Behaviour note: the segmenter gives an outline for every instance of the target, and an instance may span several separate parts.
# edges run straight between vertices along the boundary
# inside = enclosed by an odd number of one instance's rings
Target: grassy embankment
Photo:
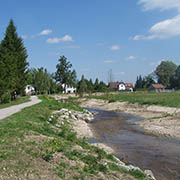
[[[72,104],[58,102],[51,98],[45,96],[41,96],[42,102],[31,107],[26,108],[20,112],[0,121],[0,179],[28,179],[26,180],[35,179],[49,179],[53,180],[62,179],[68,179],[72,180],[81,179],[91,179],[95,180],[110,179],[121,179],[125,180],[144,179],[145,175],[138,171],[132,171],[128,172],[120,168],[112,162],[116,162],[112,155],[106,153],[102,150],[91,145],[84,139],[77,138],[76,134],[72,129],[72,124],[66,120],[60,127],[56,127],[57,116],[53,116],[53,121],[50,123],[47,121],[53,111],[63,108],[73,109],[78,111],[82,111],[82,109]],[[109,163],[104,164],[105,161]]]
[[[27,102],[31,101],[30,100],[30,96],[26,96],[22,97],[17,97],[17,99],[13,101],[9,102],[11,103],[4,104],[0,104],[0,109],[6,108],[11,106],[21,104]]]
[[[114,102],[118,101],[123,102],[135,103],[151,105],[158,105],[172,107],[176,107],[180,108],[180,92],[162,93],[158,93],[140,92],[136,92],[134,93],[126,93],[110,94],[106,94],[102,96],[89,96],[89,98],[93,98],[107,100],[110,102]]]

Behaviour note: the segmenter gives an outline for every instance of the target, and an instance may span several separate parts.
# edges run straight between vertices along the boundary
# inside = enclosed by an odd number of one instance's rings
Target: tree
[[[95,90],[94,89],[93,83],[91,78],[89,81],[87,81],[88,92],[91,93]]]
[[[25,47],[24,47],[22,38],[18,37],[18,35],[16,31],[16,28],[12,19],[11,19],[9,24],[6,30],[5,36],[1,43],[0,50],[0,62],[1,66],[4,70],[1,72],[0,77],[0,82],[2,82],[4,91],[9,91],[12,95],[15,90],[17,94],[23,94],[25,89],[27,72],[28,62],[26,61],[27,57],[27,53]]]
[[[136,77],[138,78],[137,79],[135,85],[135,89],[139,89],[143,88],[143,80],[141,75]]]
[[[149,88],[151,85],[155,83],[155,82],[152,75],[151,74],[149,75],[144,77],[143,80],[143,88]]]
[[[61,56],[59,60],[58,59],[59,63],[56,65],[56,69],[57,69],[55,74],[55,78],[56,82],[58,82],[65,85],[64,88],[68,85],[72,85],[76,84],[76,72],[75,70],[71,71],[72,65],[68,60],[67,62],[67,58],[65,56]]]
[[[100,81],[99,85],[98,92],[103,92],[107,91],[107,87],[105,83],[102,81]]]
[[[48,94],[56,92],[57,88],[56,84],[53,79],[53,75],[47,72],[47,69],[45,69],[43,67],[36,69],[34,68],[29,70],[28,73],[28,82],[29,84],[33,84],[35,88],[37,94]]]
[[[97,92],[99,88],[99,81],[97,77],[94,84],[94,91]]]
[[[156,68],[155,73],[157,77],[158,83],[160,83],[167,87],[170,87],[170,80],[175,72],[176,68],[177,68],[176,64],[175,64],[171,61],[162,61],[160,65]]]
[[[87,92],[87,86],[86,81],[84,75],[82,75],[81,79],[78,84],[78,90],[77,90],[81,97],[82,96],[83,96],[84,93]]]
[[[173,78],[172,76],[170,83],[171,81],[171,87],[174,88],[180,89],[180,64],[175,71],[175,72],[173,76]]]

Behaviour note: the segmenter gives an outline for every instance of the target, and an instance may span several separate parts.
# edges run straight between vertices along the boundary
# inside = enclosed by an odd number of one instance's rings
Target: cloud
[[[69,35],[65,35],[65,36],[61,38],[55,37],[56,38],[51,38],[47,39],[47,41],[45,42],[53,44],[62,42],[73,41],[72,37]]]
[[[164,62],[164,59],[162,59],[162,60],[150,63],[150,66],[156,66],[160,65],[163,60]]]
[[[148,35],[137,35],[132,38],[134,40],[145,40],[160,39],[164,39],[169,38],[180,35],[180,0],[139,0],[139,4],[143,5],[143,10],[147,11],[149,10],[158,9],[163,10],[176,9],[178,13],[178,15],[172,18],[167,19],[163,21],[157,23],[152,26],[149,30],[147,34]]]
[[[115,51],[120,50],[120,46],[118,45],[113,45],[111,48],[111,50]]]
[[[178,0],[139,0],[138,4],[142,4],[143,6],[143,10],[147,11],[150,10],[157,9],[157,8],[161,10],[166,10],[173,9],[173,8],[178,10],[179,12],[180,10],[180,1]]]
[[[39,33],[40,36],[47,35],[52,33],[52,30],[48,29],[46,29],[44,30]]]
[[[133,60],[137,58],[134,56],[130,56],[126,58],[128,59],[126,60]]]
[[[137,35],[133,37],[132,40],[140,40],[144,38],[144,36],[142,35]]]
[[[109,63],[114,63],[116,61],[109,60],[105,60],[104,63],[111,64]]]

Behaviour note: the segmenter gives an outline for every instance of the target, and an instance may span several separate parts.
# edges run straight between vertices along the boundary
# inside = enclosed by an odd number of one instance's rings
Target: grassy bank
[[[77,111],[82,111],[82,109],[72,104],[58,102],[51,98],[45,96],[41,96],[42,102],[31,107],[26,108],[20,112],[0,121],[0,179],[10,179],[14,180],[19,179],[25,179],[29,180],[34,179],[49,179],[53,180],[62,179],[66,180],[90,179],[96,180],[111,179],[121,179],[126,180],[145,179],[145,175],[138,171],[130,171],[128,172],[118,167],[115,163],[117,160],[113,158],[113,156],[106,153],[102,150],[90,145],[86,140],[77,138],[76,134],[72,129],[72,124],[66,120],[59,128],[55,124],[57,116],[53,116],[53,120],[50,124],[48,121],[53,111],[58,110],[62,108],[73,109]]]
[[[30,100],[30,96],[26,96],[22,97],[17,97],[17,99],[13,101],[9,102],[11,103],[4,104],[0,104],[0,109],[6,108],[11,106],[21,104],[27,102],[31,101]]]
[[[106,94],[102,96],[89,96],[89,98],[95,98],[100,99],[107,100],[110,102],[117,102],[115,101],[124,102],[135,103],[151,105],[158,105],[172,107],[176,107],[180,108],[180,92],[162,93],[158,93],[140,92],[136,92],[132,93],[126,93],[110,94]]]

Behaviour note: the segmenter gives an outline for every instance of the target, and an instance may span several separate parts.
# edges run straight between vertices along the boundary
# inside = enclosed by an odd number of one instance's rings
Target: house
[[[125,83],[126,90],[128,90],[132,92],[133,92],[133,84],[131,83]]]
[[[25,94],[29,96],[32,95],[36,94],[35,93],[35,89],[33,85],[26,85],[25,90]]]
[[[115,91],[119,90],[119,82],[110,82],[108,85],[109,88],[115,90]]]
[[[75,93],[77,89],[75,87],[68,85],[62,84],[63,89],[64,89],[63,93]]]
[[[116,90],[114,91],[125,91],[125,90],[133,92],[133,84],[131,83],[125,83],[121,81],[122,82],[113,82],[109,83],[108,87],[109,85],[109,88]]]
[[[120,82],[118,86],[118,90],[121,91],[126,90],[126,87],[124,82]]]
[[[152,84],[149,89],[149,91],[154,92],[164,92],[165,90],[165,86],[161,84]]]

